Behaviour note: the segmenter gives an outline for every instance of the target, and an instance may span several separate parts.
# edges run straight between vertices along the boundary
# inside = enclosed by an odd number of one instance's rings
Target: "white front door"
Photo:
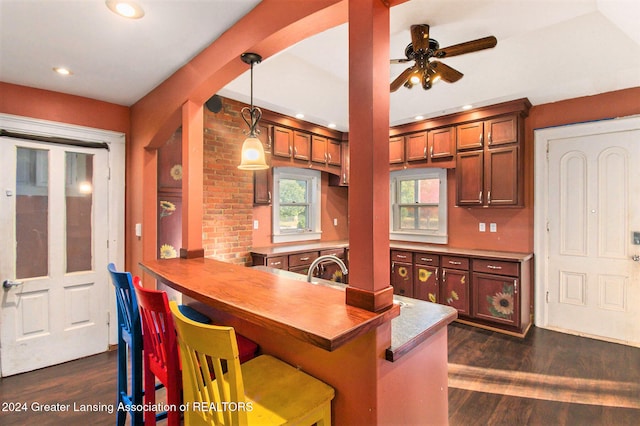
[[[546,228],[546,256],[538,257],[538,262],[546,263],[541,285],[537,286],[539,306],[543,313],[536,321],[540,326],[606,340],[640,346],[640,263],[632,258],[640,253],[640,241],[634,241],[634,232],[640,232],[640,128],[616,128],[615,123],[602,122],[558,131],[546,138],[548,178],[546,185],[546,223],[538,223]],[[612,129],[606,130],[607,125],[615,125]]]
[[[109,337],[108,320],[109,286],[106,266],[108,262],[108,151],[104,149],[78,147],[2,137],[0,141],[0,217],[0,279],[2,283],[0,313],[0,366],[3,377],[102,352],[108,349]]]

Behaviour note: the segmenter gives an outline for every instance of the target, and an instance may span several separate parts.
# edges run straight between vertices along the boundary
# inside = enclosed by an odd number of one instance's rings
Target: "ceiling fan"
[[[441,79],[452,84],[462,78],[463,74],[441,62],[433,59],[440,59],[459,55],[495,47],[498,41],[494,36],[490,36],[454,45],[441,49],[437,41],[429,37],[429,26],[425,24],[411,25],[411,35],[412,41],[405,49],[406,58],[391,60],[391,63],[403,63],[415,60],[415,64],[404,71],[390,84],[390,91],[394,92],[402,86],[409,88],[421,83],[424,90],[430,89],[433,83]]]

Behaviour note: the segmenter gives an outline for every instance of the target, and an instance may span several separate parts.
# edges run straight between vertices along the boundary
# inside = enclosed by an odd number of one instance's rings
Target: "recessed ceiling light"
[[[304,118],[304,114],[300,113],[299,113],[294,116],[299,119],[300,119]]]
[[[334,123],[329,123],[328,126],[330,128],[336,128],[336,124]]]
[[[53,70],[58,74],[67,76],[72,74],[72,73],[69,69],[62,67],[53,67]]]
[[[473,108],[473,106],[469,104],[462,106],[462,110],[468,110],[472,108]]]
[[[123,17],[131,19],[138,19],[144,17],[144,11],[140,5],[133,1],[129,0],[106,0],[106,4],[109,9],[115,13]]]
[[[415,120],[420,120],[424,119],[424,116],[420,115],[419,115],[415,117]]]

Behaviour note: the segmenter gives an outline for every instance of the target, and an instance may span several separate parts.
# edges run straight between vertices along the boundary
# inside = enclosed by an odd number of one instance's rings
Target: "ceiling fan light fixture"
[[[420,76],[416,74],[415,74],[410,77],[409,82],[412,84],[410,85],[415,85],[420,83]]]
[[[241,113],[242,118],[249,127],[248,135],[243,143],[241,153],[241,163],[237,168],[241,170],[261,170],[269,168],[266,161],[263,145],[257,136],[261,132],[256,128],[262,114],[260,109],[253,106],[253,66],[261,62],[262,57],[255,53],[246,52],[241,55],[241,60],[251,66],[251,89],[250,96],[251,102],[250,107],[246,107],[242,108]]]

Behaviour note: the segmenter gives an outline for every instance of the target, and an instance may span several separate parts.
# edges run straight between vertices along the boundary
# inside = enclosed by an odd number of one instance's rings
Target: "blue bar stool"
[[[141,322],[137,300],[132,281],[132,275],[128,272],[118,272],[114,264],[110,263],[108,267],[116,293],[118,324],[118,350],[117,409],[121,404],[127,407],[135,406],[141,407],[143,403],[142,373],[143,369],[142,360],[142,350],[143,346],[142,339]],[[143,425],[143,411],[138,409],[130,412],[132,426]],[[117,410],[117,425],[122,426],[126,423],[127,410]],[[130,356],[131,383],[128,383],[128,374],[127,351]]]

